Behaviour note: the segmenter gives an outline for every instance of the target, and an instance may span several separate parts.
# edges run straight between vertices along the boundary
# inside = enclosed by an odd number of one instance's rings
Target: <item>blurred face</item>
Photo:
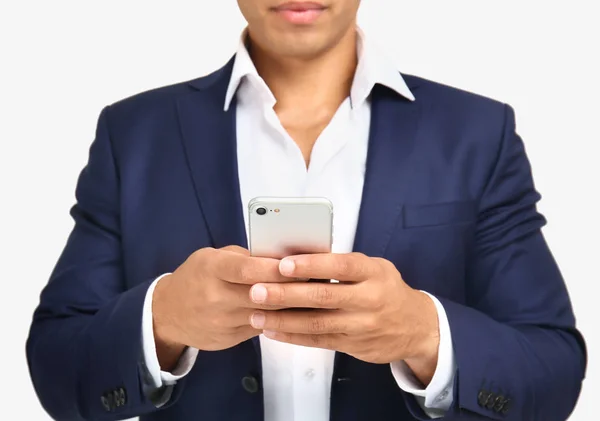
[[[335,46],[350,30],[354,30],[360,0],[316,0],[312,1],[290,0],[238,0],[239,7],[248,23],[248,28],[253,42],[268,52],[286,57],[301,58],[309,58],[318,56]]]

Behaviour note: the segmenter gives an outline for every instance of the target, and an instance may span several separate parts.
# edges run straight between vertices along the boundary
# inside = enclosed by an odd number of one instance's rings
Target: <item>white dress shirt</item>
[[[370,94],[375,84],[382,84],[411,100],[416,100],[397,69],[372,45],[367,43],[362,31],[358,30],[358,64],[350,95],[341,105],[314,145],[308,169],[299,148],[283,127],[274,110],[276,99],[257,71],[245,46],[245,33],[242,37],[235,60],[228,90],[224,102],[224,111],[228,110],[234,96],[237,100],[237,156],[241,197],[244,208],[244,221],[248,224],[247,203],[256,196],[312,196],[327,197],[333,203],[335,233],[333,253],[347,253],[352,251],[364,181],[371,114]],[[335,352],[328,350],[304,347],[274,341],[260,335],[265,421],[325,421],[329,419],[331,385]],[[390,369],[398,385],[398,399],[402,399],[400,389],[415,396],[423,409],[432,418],[442,417],[452,403],[455,366],[450,329],[444,308],[438,300],[432,297],[437,310],[440,330],[439,356],[436,371],[428,387],[423,389],[409,367],[402,361],[390,363]],[[155,348],[152,323],[152,294],[159,277],[148,291],[143,314],[143,338],[144,358],[155,387],[173,384],[191,370],[199,351],[192,348],[187,349],[173,372],[169,373],[160,370]]]

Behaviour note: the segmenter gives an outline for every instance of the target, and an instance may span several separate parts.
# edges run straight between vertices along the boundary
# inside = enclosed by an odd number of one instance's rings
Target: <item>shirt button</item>
[[[257,378],[256,378],[252,376],[247,376],[242,378],[242,385],[245,391],[251,394],[257,393],[258,392],[260,387]]]
[[[315,375],[315,370],[313,369],[309,369],[305,372],[305,376],[309,379],[312,379]]]

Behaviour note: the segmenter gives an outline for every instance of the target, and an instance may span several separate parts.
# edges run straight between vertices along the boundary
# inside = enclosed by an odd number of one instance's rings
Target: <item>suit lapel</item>
[[[362,201],[354,244],[354,251],[363,253],[372,257],[384,257],[386,249],[398,220],[406,190],[410,188],[412,170],[410,160],[417,138],[417,132],[420,116],[420,106],[418,102],[411,102],[377,84],[372,95],[372,111],[369,144]]]
[[[214,248],[219,248],[229,245],[247,246],[240,194],[236,152],[236,108],[234,103],[226,113],[223,109],[225,95],[231,72],[231,65],[229,64],[209,77],[194,82],[199,91],[183,97],[178,102],[178,107],[183,143],[197,198],[208,228]]]
[[[238,245],[247,249],[247,239],[240,193],[236,147],[236,105],[234,99],[227,113],[223,110],[226,92],[230,79],[233,62],[233,58],[225,67],[210,75],[190,83],[197,91],[180,99],[177,104],[184,148],[187,158],[187,163],[192,176],[195,192],[214,247],[219,248],[231,245]],[[258,338],[253,338],[253,344],[258,354],[260,364],[260,343]]]
[[[421,110],[419,101],[411,102],[378,84],[373,91],[370,134],[365,179],[357,229],[354,244],[354,251],[363,253],[372,257],[386,257],[387,246],[398,223],[407,190],[411,188],[415,162],[411,158],[416,143]],[[344,379],[353,376],[355,360],[350,356],[338,352],[335,357],[334,372],[334,387],[337,379]],[[335,386],[332,390],[332,400],[337,396]]]

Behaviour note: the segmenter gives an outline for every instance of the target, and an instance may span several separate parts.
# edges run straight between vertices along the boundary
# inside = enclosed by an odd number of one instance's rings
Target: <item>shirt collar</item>
[[[358,63],[351,89],[350,98],[353,107],[357,107],[367,99],[376,84],[384,85],[411,101],[416,100],[404,79],[394,64],[371,43],[369,43],[362,30],[357,28],[358,38],[357,45]],[[256,86],[257,90],[266,102],[275,105],[276,100],[268,87],[257,71],[251,58],[246,45],[247,31],[244,31],[241,35],[225,99],[224,110],[227,111],[241,83],[246,79]]]

